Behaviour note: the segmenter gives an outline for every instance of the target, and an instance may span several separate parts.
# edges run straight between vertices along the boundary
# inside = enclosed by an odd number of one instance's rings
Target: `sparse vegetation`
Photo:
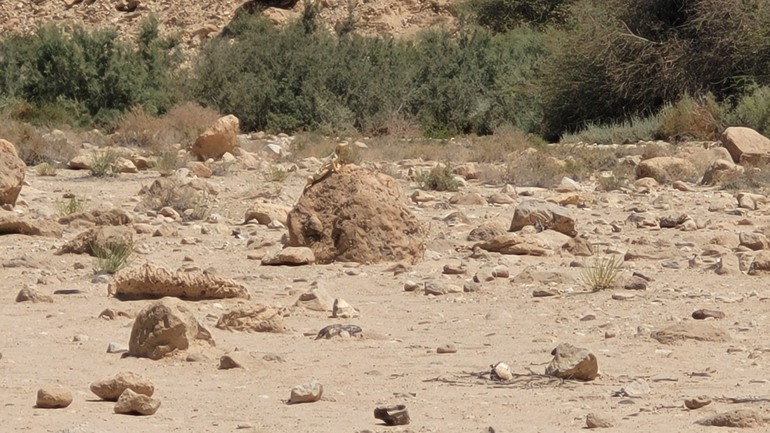
[[[430,190],[441,191],[454,191],[458,189],[460,184],[454,177],[451,164],[449,162],[444,164],[438,164],[430,170],[423,170],[416,173],[415,177],[415,181],[423,187]]]
[[[622,270],[623,260],[620,256],[614,255],[603,255],[583,264],[581,275],[582,280],[586,284],[595,292],[611,288],[613,287]]]
[[[73,195],[68,198],[61,200],[57,200],[55,204],[56,211],[59,216],[67,216],[83,212],[86,210],[88,200],[86,196],[79,196]]]
[[[106,177],[115,175],[114,167],[118,157],[116,153],[111,150],[96,150],[91,154],[90,163],[90,172],[93,177]]]
[[[287,171],[280,166],[276,165],[271,165],[269,170],[264,173],[265,180],[272,182],[283,182],[288,176]]]
[[[170,148],[159,153],[156,158],[154,168],[162,176],[170,176],[179,168],[180,162],[176,149]]]
[[[46,161],[35,166],[36,173],[40,176],[56,176],[57,172],[56,167]]]
[[[112,273],[116,272],[128,265],[131,256],[133,252],[133,244],[126,240],[105,242],[104,245],[94,242],[90,245],[90,249],[96,257],[96,267],[97,271]]]
[[[177,211],[186,220],[198,220],[205,219],[209,214],[213,207],[206,191],[199,191],[188,185],[182,184],[178,181],[166,178],[160,178],[147,188],[144,188],[142,192],[144,196],[140,205],[145,209],[158,211],[164,207],[170,207]]]

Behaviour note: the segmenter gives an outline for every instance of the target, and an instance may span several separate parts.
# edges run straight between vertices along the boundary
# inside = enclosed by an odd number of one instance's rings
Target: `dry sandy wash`
[[[693,191],[674,190],[670,185],[648,185],[638,191],[600,193],[591,182],[579,185],[580,206],[572,206],[579,234],[603,251],[625,257],[623,279],[636,272],[648,278],[646,290],[609,289],[593,293],[581,282],[581,263],[591,264],[594,257],[576,257],[561,248],[566,236],[549,230],[529,233],[550,251],[548,256],[504,255],[472,249],[469,231],[496,218],[507,228],[517,207],[524,199],[557,196],[555,190],[519,188],[508,205],[450,205],[451,193],[429,192],[433,199],[409,206],[423,227],[427,258],[398,276],[387,270],[393,263],[262,266],[250,244],[279,241],[286,231],[243,222],[245,211],[257,200],[293,207],[314,167],[291,172],[283,183],[267,182],[259,170],[234,170],[207,180],[219,194],[211,198],[220,221],[172,222],[175,235],[134,234],[133,267],[147,262],[174,270],[197,267],[246,285],[252,300],[230,299],[185,302],[190,311],[210,330],[217,346],[202,349],[199,362],[187,362],[185,352],[156,361],[107,353],[109,343],[128,344],[133,318],[120,316],[111,321],[97,316],[108,307],[135,316],[150,300],[122,301],[108,295],[109,276],[93,275],[94,257],[74,254],[54,255],[57,249],[84,229],[66,225],[63,239],[12,234],[0,236],[2,291],[0,298],[0,384],[2,431],[91,433],[116,432],[393,432],[578,432],[585,427],[589,412],[613,423],[615,431],[664,432],[705,431],[696,421],[714,413],[743,408],[767,415],[770,308],[766,275],[751,276],[735,267],[728,276],[715,273],[719,252],[738,257],[744,270],[755,252],[739,244],[739,233],[761,231],[770,224],[767,208],[741,209],[732,193],[692,186]],[[52,219],[58,202],[68,192],[87,196],[90,210],[115,206],[132,211],[140,200],[139,191],[160,176],[152,170],[99,180],[82,171],[60,170],[56,177],[41,177],[30,167],[15,212]],[[92,382],[129,370],[153,382],[161,407],[155,415],[144,417],[113,414],[113,404],[99,400],[88,388]],[[214,327],[223,312],[257,302],[285,308],[286,333],[236,333]],[[585,348],[597,356],[601,377],[588,382],[542,377],[554,348],[562,342]],[[357,319],[334,319],[330,313],[291,308],[313,282],[361,311]],[[728,341],[686,341],[663,345],[650,334],[677,324],[709,324],[728,335]],[[70,389],[75,401],[65,409],[35,409],[36,390],[54,382]],[[373,417],[375,406],[405,404],[412,419],[408,426],[389,427]],[[323,399],[314,403],[287,405],[292,387],[314,379],[323,383]],[[403,288],[408,280],[421,284],[432,279],[475,290],[435,296]],[[314,339],[320,329],[335,323],[361,326],[363,337]],[[698,225],[691,231],[645,225],[645,221],[686,214]],[[514,378],[501,384],[479,375],[501,360],[510,365]],[[471,280],[480,268],[501,265],[507,268],[510,276],[472,285]],[[28,285],[53,298],[53,303],[14,302],[18,292]],[[238,350],[247,368],[218,370],[220,356]],[[471,180],[463,190],[487,197],[502,191]],[[698,309],[720,310],[727,317],[697,322],[690,316]],[[714,402],[695,411],[684,408],[684,400],[704,395]],[[418,186],[405,180],[396,181],[407,198]],[[407,162],[388,164],[390,173],[405,172]],[[134,224],[160,224],[160,219],[138,216]],[[466,274],[444,274],[444,266],[464,268]],[[457,353],[437,353],[438,347],[455,344]],[[53,291],[74,289],[82,293],[62,295]],[[535,292],[551,292],[556,296],[534,297]]]

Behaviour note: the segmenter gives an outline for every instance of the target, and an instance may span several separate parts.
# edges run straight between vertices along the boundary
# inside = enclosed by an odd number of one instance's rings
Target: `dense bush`
[[[160,36],[156,20],[150,19],[143,23],[139,34],[133,43],[121,40],[114,29],[87,30],[77,26],[70,30],[50,24],[43,26],[33,35],[26,36],[18,35],[9,37],[0,42],[0,96],[7,101],[19,101],[11,113],[24,120],[58,123],[71,122],[114,121],[122,112],[135,105],[143,105],[148,112],[158,115],[173,104],[172,74],[182,57],[171,52],[176,43],[175,39]]]
[[[290,131],[319,129],[326,132],[345,132],[355,130],[368,134],[385,134],[394,119],[412,118],[421,125],[428,135],[442,138],[459,133],[489,134],[499,125],[512,124],[527,130],[532,129],[539,118],[537,95],[532,86],[535,62],[543,52],[540,37],[532,31],[525,30],[495,36],[484,30],[468,30],[455,37],[444,31],[430,31],[412,41],[402,41],[387,37],[366,37],[350,33],[335,35],[318,28],[312,7],[307,7],[302,19],[281,28],[275,27],[265,20],[246,16],[230,25],[232,41],[217,38],[204,46],[195,68],[194,91],[199,103],[236,115],[246,130]]]
[[[564,24],[568,19],[570,6],[576,0],[468,0],[459,7],[460,11],[468,13],[475,22],[496,32],[505,32],[521,26],[531,26],[537,28],[542,28],[550,24]]]

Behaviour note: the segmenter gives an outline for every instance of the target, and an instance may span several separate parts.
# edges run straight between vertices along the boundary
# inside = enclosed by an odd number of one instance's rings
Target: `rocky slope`
[[[299,15],[303,7],[303,3],[260,2],[237,0],[194,0],[190,1],[168,0],[9,0],[0,2],[0,32],[16,31],[27,32],[46,22],[54,22],[66,25],[101,26],[117,29],[122,35],[135,33],[143,17],[155,15],[165,31],[181,33],[188,44],[196,46],[200,39],[219,32],[232,20],[238,10],[264,13],[277,25]],[[341,0],[320,0],[319,5],[323,22],[330,28],[345,19],[351,10],[357,21],[357,30],[364,34],[387,33],[398,35],[409,35],[430,26],[440,25],[452,27],[454,21],[449,12],[448,0],[380,0],[349,2]]]

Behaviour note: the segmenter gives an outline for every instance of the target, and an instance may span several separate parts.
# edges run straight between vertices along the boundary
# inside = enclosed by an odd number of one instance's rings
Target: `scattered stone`
[[[18,303],[25,302],[40,303],[38,302],[53,303],[53,298],[50,296],[41,294],[32,287],[27,286],[18,293],[15,301]]]
[[[314,379],[313,381],[300,385],[295,386],[292,390],[290,399],[288,402],[289,404],[308,403],[315,402],[321,399],[323,392],[323,387],[321,383]]]
[[[315,311],[328,312],[333,312],[334,298],[324,289],[316,281],[307,292],[301,294],[295,304],[295,307],[299,307]]]
[[[527,226],[532,226],[554,230],[572,237],[576,236],[576,220],[572,211],[565,207],[555,204],[543,201],[531,199],[526,199],[516,207],[509,231],[518,231]]]
[[[438,347],[437,349],[437,353],[442,354],[447,354],[456,353],[458,349],[456,345],[451,343],[449,343]]]
[[[612,294],[611,298],[614,300],[622,301],[626,301],[631,300],[635,298],[635,294],[629,293],[618,292]]]
[[[22,217],[9,213],[0,215],[0,235],[17,234],[32,236],[36,236],[61,238],[63,231],[61,226],[55,222],[42,219],[32,219],[28,217]]]
[[[463,264],[446,264],[443,268],[443,273],[449,275],[464,275],[467,271],[467,267]]]
[[[119,397],[114,407],[114,413],[121,414],[140,415],[147,416],[155,414],[162,404],[159,400],[143,394],[139,394],[127,387]]]
[[[38,390],[37,395],[36,407],[41,408],[66,408],[72,403],[73,399],[72,393],[65,387],[61,385],[56,384],[52,385],[49,385]]]
[[[360,313],[348,303],[342,299],[335,299],[332,310],[332,317],[337,318],[342,318],[346,319],[359,317]]]
[[[730,336],[724,331],[702,322],[682,322],[651,333],[650,337],[664,344],[673,344],[689,340],[717,342],[726,342],[731,340]]]
[[[487,201],[480,194],[471,192],[458,192],[449,198],[449,203],[451,204],[467,206],[487,206]]]
[[[508,224],[507,220],[503,218],[496,218],[485,222],[473,229],[467,236],[467,240],[473,242],[488,242],[498,236],[504,235],[507,232]]]
[[[213,346],[213,340],[211,334],[192,314],[182,302],[172,298],[167,298],[143,308],[137,316],[132,329],[129,342],[129,355],[137,357],[143,357],[157,360],[178,350],[186,350],[198,340],[206,341]]]
[[[392,272],[394,276],[409,272],[410,272],[412,267],[407,264],[403,263],[396,263],[384,269],[384,272]]]
[[[287,247],[280,250],[273,251],[264,256],[261,261],[262,265],[269,265],[273,266],[280,265],[286,265],[295,266],[315,263],[315,256],[312,249],[307,247]]]
[[[104,210],[96,209],[85,212],[73,214],[59,218],[58,222],[65,225],[70,224],[75,221],[85,221],[93,223],[98,226],[102,226],[106,225],[117,226],[127,225],[132,223],[134,219],[133,215],[127,210],[120,208],[110,208]]]
[[[646,380],[641,378],[637,378],[624,386],[621,390],[621,392],[624,396],[634,398],[639,398],[644,396],[650,394],[651,390],[649,385]]]
[[[770,251],[766,250],[761,250],[754,256],[753,260],[749,266],[748,275],[761,275],[770,272]]]
[[[496,278],[495,273],[493,268],[487,267],[481,267],[476,273],[473,278],[473,282],[479,283],[492,281]]]
[[[119,317],[131,318],[132,316],[128,313],[110,308],[107,308],[101,312],[98,316],[98,318],[102,318],[108,320],[113,320]]]
[[[337,336],[344,337],[349,337],[353,336],[362,332],[362,330],[359,326],[351,325],[334,324],[325,327],[319,331],[315,339],[330,339]]]
[[[108,344],[107,353],[113,354],[118,353],[123,353],[128,351],[128,347],[119,343],[112,342]]]
[[[322,180],[305,189],[297,204],[288,215],[289,245],[295,247],[307,246],[313,250],[317,262],[323,264],[336,260],[363,263],[376,263],[384,261],[404,261],[415,263],[423,259],[425,249],[422,226],[409,209],[406,200],[394,179],[386,175],[352,165],[343,165],[338,172],[331,173]]]
[[[236,143],[240,125],[238,118],[232,115],[228,115],[220,118],[197,138],[190,152],[200,160],[205,161],[210,158],[217,159],[221,158],[226,152],[232,153]]]
[[[247,210],[244,217],[244,222],[255,220],[262,225],[268,225],[270,222],[275,220],[280,222],[285,225],[287,224],[287,216],[291,208],[281,205],[269,203],[255,203],[252,207]]]
[[[551,353],[554,357],[550,364],[546,367],[545,374],[564,379],[573,379],[585,381],[594,380],[598,375],[598,363],[595,355],[586,349],[576,347],[568,343],[562,343],[554,349]]]
[[[409,280],[405,282],[404,287],[404,291],[410,292],[415,291],[421,287],[421,285],[413,281]]]
[[[276,333],[285,332],[286,328],[283,322],[283,315],[279,309],[261,304],[244,307],[238,307],[229,312],[223,314],[216,324],[217,328],[225,330],[244,332],[272,332]]]
[[[684,400],[684,404],[688,409],[695,410],[709,405],[713,401],[707,396],[703,395],[699,396],[693,398]]]
[[[119,373],[113,377],[94,382],[90,386],[90,390],[101,399],[109,401],[117,401],[122,394],[126,389],[130,389],[136,393],[148,396],[152,396],[154,392],[154,383],[133,372],[126,371]]]
[[[123,270],[117,273],[108,287],[108,292],[117,298],[123,300],[148,299],[155,299],[170,296],[190,300],[237,298],[250,299],[249,291],[245,286],[232,280],[213,275],[200,272],[176,272],[146,262],[143,266]]]
[[[522,255],[545,256],[549,255],[553,252],[547,242],[539,238],[528,236],[522,236],[516,233],[509,233],[493,238],[491,241],[478,243],[473,246],[473,249],[478,248],[491,252],[498,252],[502,254]]]
[[[26,165],[23,160],[19,158],[15,147],[12,143],[0,138],[0,205],[15,205],[24,182]]]
[[[636,167],[635,171],[637,178],[669,179],[670,181],[683,180],[677,176],[685,177],[695,172],[695,168],[691,162],[681,158],[665,157],[656,157],[641,161]]]
[[[748,248],[755,251],[760,250],[766,250],[770,249],[770,240],[764,235],[760,233],[741,232],[739,235],[739,244]]]
[[[185,359],[186,362],[202,362],[210,360],[207,356],[201,353],[190,353],[192,354],[188,354],[188,355]]]
[[[228,354],[224,355],[220,358],[218,369],[223,370],[238,368],[245,369],[245,363],[242,357],[242,354],[238,352]]]
[[[609,428],[613,427],[612,422],[607,419],[600,416],[594,413],[590,413],[586,415],[586,424],[587,428],[591,429],[600,428]]]
[[[738,428],[753,428],[765,426],[765,419],[757,412],[750,409],[736,409],[726,412],[718,413],[708,417],[696,421],[696,424],[707,426],[727,427]]]
[[[460,293],[463,291],[460,287],[453,285],[447,283],[441,280],[429,280],[424,283],[424,293],[427,295],[431,295],[438,296],[445,295],[451,293]]]
[[[542,297],[548,297],[559,296],[560,294],[559,290],[555,288],[540,288],[538,289],[534,289],[532,293],[532,296],[537,298]]]
[[[503,362],[499,362],[491,366],[490,379],[497,381],[505,381],[509,380],[513,378],[509,365]]]
[[[704,320],[708,318],[721,319],[725,318],[727,316],[723,312],[716,310],[699,309],[692,313],[692,318],[698,320]]]
[[[394,405],[396,406],[378,407],[374,409],[374,418],[381,420],[390,426],[399,425],[408,425],[410,422],[410,418],[405,405]]]

